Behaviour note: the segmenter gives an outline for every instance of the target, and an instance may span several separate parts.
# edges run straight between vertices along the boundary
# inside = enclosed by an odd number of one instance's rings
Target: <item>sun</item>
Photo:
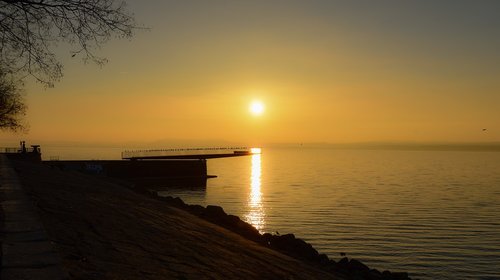
[[[259,116],[263,114],[265,109],[265,108],[264,104],[260,101],[252,101],[250,104],[249,109],[250,113],[255,116]]]

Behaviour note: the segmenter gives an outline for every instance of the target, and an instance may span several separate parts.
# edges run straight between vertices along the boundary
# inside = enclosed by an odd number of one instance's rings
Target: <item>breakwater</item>
[[[127,188],[130,184],[121,184],[102,176],[90,176],[80,172],[67,172],[42,164],[34,164],[24,161],[15,161],[15,168],[25,189],[35,204],[47,230],[50,239],[59,252],[66,270],[74,279],[208,279],[346,279],[312,266],[306,263],[271,250],[212,223],[169,205],[163,201],[134,192]]]
[[[117,184],[99,176],[88,176],[80,172],[62,172],[44,164],[34,164],[24,161],[15,161],[15,167],[27,191],[33,197],[48,230],[49,236],[57,246],[71,275],[81,279],[102,278],[106,275],[121,279],[131,275],[138,279],[163,279],[167,278],[198,279],[207,272],[219,279],[241,278],[246,279],[281,279],[285,278],[304,279],[409,279],[406,273],[381,272],[370,268],[358,261],[346,258],[336,261],[318,253],[311,245],[291,234],[260,234],[254,227],[235,216],[226,214],[222,207],[189,205],[176,198],[161,198],[143,188],[135,186],[136,194],[125,187],[132,186]],[[293,257],[286,258],[277,251]],[[149,195],[138,195],[138,191]],[[239,258],[233,257],[236,251]],[[232,232],[223,231],[222,227]]]
[[[254,227],[248,223],[243,221],[237,216],[225,213],[222,207],[218,206],[209,205],[205,207],[198,205],[191,205],[184,203],[179,197],[160,197],[153,193],[136,188],[137,191],[143,192],[165,202],[169,205],[186,211],[208,221],[230,230],[248,239],[297,259],[310,263],[326,271],[341,275],[347,279],[380,280],[407,280],[411,279],[406,272],[392,272],[387,270],[381,271],[369,267],[363,263],[355,259],[350,259],[345,256],[337,261],[330,259],[327,255],[319,253],[312,245],[299,238],[296,238],[294,234],[287,234],[283,235],[267,233],[262,234]]]
[[[124,179],[157,179],[205,179],[209,177],[207,173],[207,165],[205,160],[142,160],[138,161],[120,160],[71,160],[69,161],[44,161],[43,163],[52,167],[58,168],[62,170],[67,170],[78,171],[89,174],[95,174]]]

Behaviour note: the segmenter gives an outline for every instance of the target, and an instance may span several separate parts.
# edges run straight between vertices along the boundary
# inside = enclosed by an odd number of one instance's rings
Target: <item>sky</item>
[[[131,40],[113,40],[95,52],[110,61],[103,67],[82,63],[78,57],[72,58],[70,48],[62,43],[57,49],[58,58],[64,65],[64,78],[53,88],[48,89],[30,80],[26,86],[26,98],[29,108],[26,119],[30,125],[29,133],[23,135],[0,132],[4,140],[25,138],[29,141],[148,142],[165,140],[239,143],[250,146],[277,143],[427,142],[500,142],[500,1],[465,1],[458,0],[426,1],[296,1],[292,0],[240,1],[179,1],[129,0],[127,5],[139,24],[149,29],[137,31]],[[252,115],[247,108],[253,100],[260,100],[266,109],[260,116]]]

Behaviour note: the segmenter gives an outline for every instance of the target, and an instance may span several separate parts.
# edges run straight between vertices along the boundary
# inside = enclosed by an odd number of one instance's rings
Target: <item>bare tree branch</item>
[[[66,42],[73,46],[70,54],[74,56],[81,55],[84,62],[92,61],[98,64],[106,63],[106,59],[96,56],[93,51],[113,37],[131,37],[133,32],[137,27],[131,14],[126,11],[125,2],[118,0],[0,0],[0,129],[20,130],[23,126],[18,118],[25,114],[26,108],[19,92],[22,85],[22,80],[27,76],[31,76],[49,88],[63,76],[63,67],[56,57],[53,50],[59,42]],[[13,77],[17,77],[20,82],[16,83]]]
[[[26,105],[25,105],[22,93],[22,82],[19,80],[15,80],[13,76],[0,67],[0,130],[22,131],[26,129],[26,125],[21,121],[26,112]]]
[[[131,37],[136,26],[132,16],[125,9],[125,2],[119,2],[112,0],[0,0],[0,61],[15,72],[24,72],[34,77],[39,81],[47,86],[51,86],[62,77],[62,66],[57,60],[52,50],[59,42],[67,42],[75,47],[71,52],[73,56],[81,54],[84,61],[93,61],[99,64],[106,63],[105,59],[95,55],[93,51],[114,36],[119,37]]]

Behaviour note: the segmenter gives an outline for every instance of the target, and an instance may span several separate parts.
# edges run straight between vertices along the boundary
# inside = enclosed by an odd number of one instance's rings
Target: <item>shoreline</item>
[[[169,278],[186,279],[206,278],[210,278],[289,279],[409,279],[407,273],[394,273],[372,269],[354,259],[343,258],[337,262],[317,252],[311,245],[291,234],[282,235],[260,234],[254,227],[235,216],[226,214],[220,206],[187,205],[179,198],[161,197],[142,188],[119,183],[115,180],[72,172],[61,171],[56,168],[11,160],[25,189],[33,198],[49,237],[60,253],[63,263],[71,278],[78,279],[88,278],[159,279]]]
[[[237,216],[225,213],[222,207],[214,205],[208,205],[204,207],[200,205],[190,205],[185,203],[178,197],[174,197],[168,196],[164,197],[153,194],[149,194],[175,207],[179,208],[191,213],[196,216],[230,230],[246,238],[262,245],[292,257],[312,264],[326,271],[338,273],[349,279],[410,279],[408,273],[404,272],[392,272],[388,270],[380,271],[374,268],[369,267],[360,261],[353,258],[349,259],[347,256],[343,256],[340,260],[336,261],[319,252],[309,243],[297,237],[292,233],[284,234],[285,235],[266,233],[261,233],[254,227],[250,224],[242,220]]]

